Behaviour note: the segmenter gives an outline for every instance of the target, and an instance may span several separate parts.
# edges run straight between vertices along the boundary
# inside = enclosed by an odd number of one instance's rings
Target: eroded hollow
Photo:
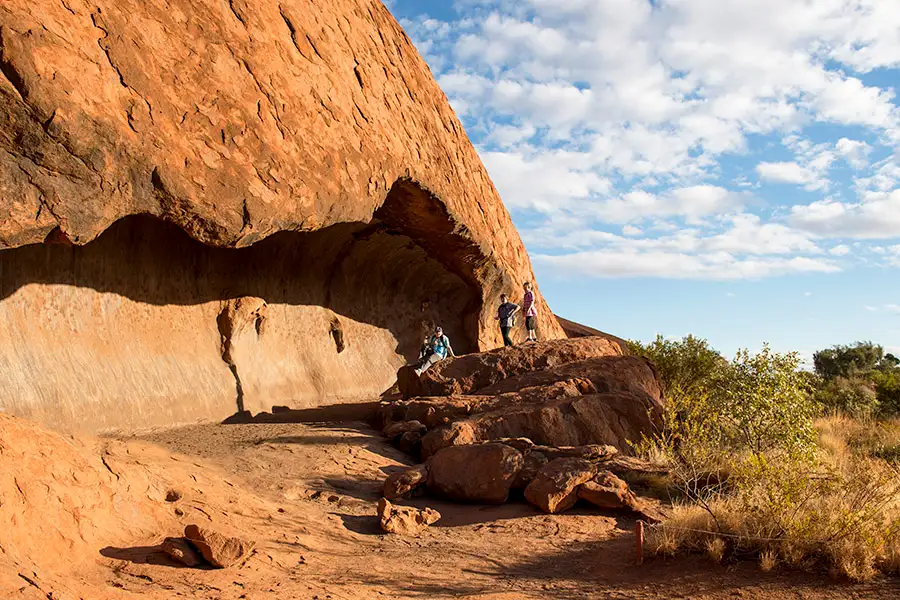
[[[455,225],[434,204],[435,200],[407,181],[397,184],[371,222],[340,224],[309,233],[281,232],[242,249],[213,248],[194,241],[178,227],[151,216],[130,216],[119,221],[86,246],[40,244],[0,252],[0,408],[65,430],[131,427],[221,418],[240,408],[257,411],[280,405],[304,407],[334,402],[372,399],[393,383],[397,367],[416,356],[424,336],[438,323],[448,333],[458,353],[475,350],[481,296],[474,274],[467,271],[474,263],[464,240],[454,240]]]

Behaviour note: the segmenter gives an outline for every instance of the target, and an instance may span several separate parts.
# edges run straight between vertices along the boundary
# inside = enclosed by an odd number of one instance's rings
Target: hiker
[[[536,316],[537,314],[535,297],[530,282],[524,282],[524,289],[523,310],[525,314],[525,322],[528,336],[527,341],[533,342],[537,342],[536,325]]]
[[[448,356],[455,357],[454,353],[449,340],[446,335],[444,335],[441,327],[436,327],[434,333],[427,341],[427,348],[423,348],[424,351],[420,357],[418,365],[415,369],[416,376],[419,376],[435,364]]]
[[[509,336],[510,330],[514,326],[515,318],[515,314],[520,310],[520,306],[514,303],[508,302],[506,294],[501,294],[500,299],[500,305],[495,319],[499,321],[500,327],[505,347],[514,345]]]

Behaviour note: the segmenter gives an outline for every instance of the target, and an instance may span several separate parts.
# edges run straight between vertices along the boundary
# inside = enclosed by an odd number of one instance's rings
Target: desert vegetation
[[[880,574],[900,574],[900,422],[897,418],[900,361],[869,341],[816,352],[813,372],[801,368],[798,353],[777,353],[766,347],[756,354],[741,350],[729,361],[700,338],[689,336],[681,340],[657,339],[648,345],[633,343],[633,350],[652,359],[658,368],[669,400],[662,428],[636,446],[641,453],[670,467],[664,490],[676,501],[672,519],[648,530],[648,549],[661,556],[690,551],[704,553],[716,561],[755,559],[765,571],[783,564],[793,568],[827,569],[833,576],[862,581]]]

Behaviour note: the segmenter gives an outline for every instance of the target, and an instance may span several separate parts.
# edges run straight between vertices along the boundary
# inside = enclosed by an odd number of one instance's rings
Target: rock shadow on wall
[[[50,284],[83,287],[154,305],[195,305],[217,300],[225,305],[249,298],[271,305],[318,306],[330,309],[335,315],[323,323],[321,334],[331,336],[337,354],[353,343],[364,345],[367,340],[350,340],[340,318],[350,319],[389,331],[398,342],[396,352],[410,361],[416,357],[424,335],[436,324],[442,325],[459,353],[475,350],[481,297],[474,271],[483,259],[463,237],[441,202],[410,181],[398,181],[370,223],[342,223],[311,232],[278,232],[246,248],[217,248],[198,243],[177,226],[150,215],[128,216],[116,222],[95,240],[83,246],[47,242],[0,251],[0,303],[28,284]],[[252,320],[257,336],[265,333],[265,314]],[[229,365],[227,343],[223,334],[223,358]],[[320,335],[306,330],[302,335]]]

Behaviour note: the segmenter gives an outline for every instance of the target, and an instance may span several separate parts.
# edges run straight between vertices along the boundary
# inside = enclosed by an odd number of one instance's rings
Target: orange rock
[[[592,479],[597,472],[597,468],[593,463],[577,458],[560,458],[552,461],[539,470],[535,477],[525,490],[525,497],[531,503],[547,513],[560,513],[570,508],[577,502],[579,486]]]
[[[253,544],[246,542],[235,537],[230,537],[207,528],[192,524],[185,527],[185,537],[202,555],[205,560],[215,567],[226,568],[246,557],[253,548]]]
[[[0,269],[4,274],[0,319],[29,335],[0,338],[6,385],[0,387],[0,403],[7,411],[71,431],[158,425],[226,417],[238,410],[264,411],[275,405],[310,407],[326,402],[371,399],[392,386],[398,368],[416,355],[424,333],[440,323],[459,353],[490,349],[502,344],[494,316],[500,293],[519,294],[523,282],[534,278],[528,255],[483,165],[446,98],[408,37],[379,0],[282,1],[275,3],[163,0],[157,2],[6,0],[1,16],[3,65],[0,94]],[[538,325],[542,339],[562,338],[565,334],[539,294]]]
[[[602,357],[621,356],[626,351],[617,343],[601,336],[575,339],[555,340],[501,348],[478,354],[472,354],[440,362],[417,378],[408,376],[408,370],[402,370],[398,375],[401,393],[407,398],[415,396],[449,396],[461,394],[493,395],[497,393],[492,387],[509,380],[587,359],[597,359]],[[524,384],[504,391],[514,391],[528,386]],[[554,382],[564,378],[557,377]]]
[[[442,517],[436,509],[428,508],[421,510],[410,507],[393,505],[388,499],[382,498],[379,502],[377,509],[381,527],[385,532],[408,536],[418,536],[430,525],[436,522]]]
[[[429,492],[446,498],[463,502],[500,503],[505,502],[516,476],[523,466],[523,456],[519,451],[509,446],[495,443],[487,444],[448,447],[435,454],[428,462],[428,479],[427,484]]]

